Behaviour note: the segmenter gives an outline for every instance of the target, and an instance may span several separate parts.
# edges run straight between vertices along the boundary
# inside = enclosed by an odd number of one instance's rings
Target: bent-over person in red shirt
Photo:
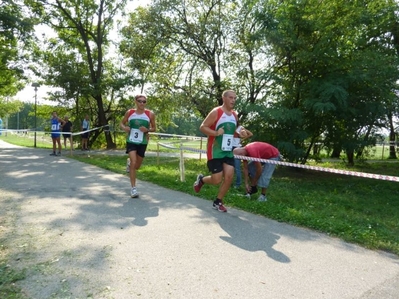
[[[257,187],[261,187],[261,194],[258,199],[258,201],[267,201],[266,191],[270,183],[271,178],[277,164],[272,163],[260,162],[252,160],[243,160],[243,167],[244,179],[247,192],[246,195],[249,198],[258,191]],[[280,160],[280,154],[278,149],[270,144],[263,142],[252,142],[241,148],[234,148],[234,155],[271,160]]]

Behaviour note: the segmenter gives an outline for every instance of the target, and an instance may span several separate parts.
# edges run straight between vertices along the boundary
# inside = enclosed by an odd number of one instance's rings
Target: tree
[[[261,61],[258,57],[260,44],[251,40],[251,32],[254,28],[253,17],[250,12],[252,8],[236,1],[214,0],[190,1],[161,0],[152,2],[152,6],[137,11],[130,16],[129,24],[121,30],[124,37],[121,49],[124,56],[131,58],[129,66],[136,71],[145,83],[154,86],[153,90],[163,90],[183,101],[174,103],[191,108],[192,112],[197,113],[202,117],[206,116],[212,106],[222,103],[221,93],[226,89],[236,89],[244,102],[254,102],[265,85],[264,78],[257,77],[257,73],[261,68],[255,63]],[[243,21],[242,14],[246,15],[247,19]]]
[[[5,117],[5,116],[13,114],[17,112],[21,109],[23,105],[22,102],[21,102],[17,100],[11,100],[7,98],[4,98],[0,97],[0,117]]]
[[[219,96],[221,100],[221,81],[217,53],[221,43],[216,23],[212,22],[211,28],[206,25],[215,20],[217,9],[216,1],[185,1],[163,0],[154,1],[151,7],[139,10],[130,16],[129,23],[122,31],[124,38],[121,49],[124,57],[131,57],[130,67],[138,73],[144,83],[151,83],[153,91],[172,93],[174,98],[179,94],[191,102],[188,106],[194,105],[202,115],[206,115],[210,106]],[[209,77],[203,74],[210,69]],[[203,75],[198,81],[199,74]]]
[[[390,151],[389,158],[392,159],[397,159],[395,148],[395,144],[397,139],[397,128],[394,123],[394,119],[399,117],[399,93],[395,92],[393,95],[393,99],[389,108],[388,109],[386,121],[387,125],[386,126],[389,132],[389,147]],[[395,10],[394,8],[388,15],[391,21],[390,33],[392,44],[396,52],[397,58],[399,60],[399,24],[398,5]]]
[[[5,97],[14,95],[23,88],[23,83],[25,79],[23,66],[25,60],[21,50],[29,46],[30,34],[33,27],[33,20],[24,16],[23,14],[23,10],[19,1],[3,0],[0,4],[0,95]],[[20,42],[24,39],[24,43]]]
[[[392,54],[392,49],[386,47],[387,39],[387,19],[383,17],[376,19],[375,15],[382,16],[392,7],[390,1],[367,1],[368,5],[358,2],[349,2],[341,0],[325,1],[309,0],[300,4],[296,1],[276,1],[258,2],[263,5],[258,7],[258,16],[261,26],[257,37],[267,41],[274,59],[272,83],[268,97],[270,110],[261,113],[269,124],[264,130],[273,130],[281,149],[286,151],[290,159],[305,162],[314,143],[323,135],[334,148],[337,144],[346,151],[349,163],[353,164],[354,153],[373,141],[370,135],[378,124],[378,120],[384,117],[389,97],[396,86],[397,70],[397,63]]]
[[[35,13],[41,17],[42,22],[51,27],[57,34],[57,40],[49,40],[48,47],[45,51],[38,49],[35,53],[46,59],[47,73],[43,76],[43,72],[36,67],[36,74],[43,77],[55,87],[61,87],[65,92],[64,96],[68,98],[78,106],[86,105],[85,109],[90,110],[90,114],[94,119],[96,125],[102,127],[91,135],[91,143],[104,131],[107,148],[114,148],[115,144],[109,131],[103,129],[109,122],[113,103],[110,97],[109,79],[111,75],[113,65],[108,58],[110,44],[109,35],[117,15],[126,6],[126,0],[113,1],[107,0],[94,1],[64,0],[57,0],[53,1],[43,0],[34,1],[26,0],[26,2]],[[54,95],[55,98],[60,98],[60,95]],[[84,102],[78,104],[79,99]]]

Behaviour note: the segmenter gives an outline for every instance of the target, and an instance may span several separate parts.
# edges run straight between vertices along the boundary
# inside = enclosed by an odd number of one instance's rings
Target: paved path
[[[114,173],[64,157],[49,157],[49,150],[14,147],[0,141],[0,232],[7,241],[6,245],[10,250],[10,267],[27,269],[27,278],[17,283],[29,298],[202,298],[339,299],[395,299],[399,297],[399,261],[397,256],[368,250],[313,231],[296,227],[234,209],[223,214],[211,209],[211,202],[192,196],[139,181],[140,199],[129,198],[129,181],[127,176]]]

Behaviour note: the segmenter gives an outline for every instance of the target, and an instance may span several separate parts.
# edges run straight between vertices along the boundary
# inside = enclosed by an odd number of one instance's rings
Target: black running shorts
[[[132,151],[136,151],[138,156],[145,158],[143,157],[145,157],[146,147],[147,149],[147,144],[139,144],[127,143],[126,148],[126,152],[127,154]]]
[[[222,172],[223,170],[223,164],[225,163],[234,167],[234,158],[232,157],[223,157],[225,158],[213,159],[208,161],[207,164],[209,171],[214,174],[217,173]]]

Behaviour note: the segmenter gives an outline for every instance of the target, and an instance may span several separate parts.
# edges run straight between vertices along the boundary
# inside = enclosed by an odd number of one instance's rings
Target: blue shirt
[[[61,125],[58,120],[58,118],[51,118],[51,137],[54,138],[60,137]]]
[[[54,119],[53,117],[51,120],[51,132],[53,133],[60,132],[60,124],[57,118]]]
[[[90,125],[89,127],[89,121],[85,119],[84,119],[82,124],[83,130],[89,130]]]

